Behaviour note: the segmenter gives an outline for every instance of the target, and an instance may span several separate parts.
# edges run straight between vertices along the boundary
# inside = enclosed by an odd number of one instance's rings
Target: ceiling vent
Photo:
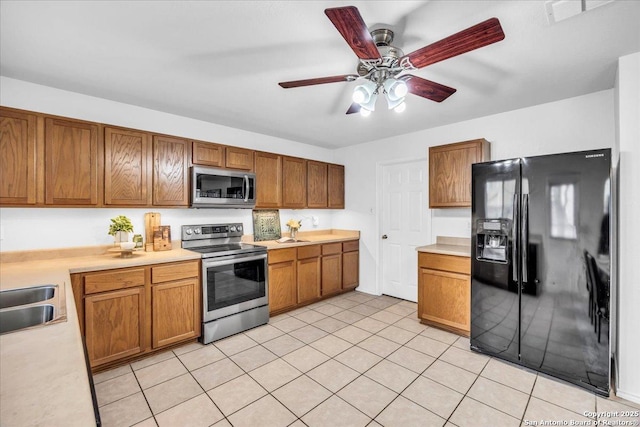
[[[553,0],[545,2],[546,13],[549,25],[551,25],[578,15],[614,1],[615,0]]]

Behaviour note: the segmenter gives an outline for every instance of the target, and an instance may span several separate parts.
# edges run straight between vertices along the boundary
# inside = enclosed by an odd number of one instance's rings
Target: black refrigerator
[[[610,297],[611,149],[597,150],[478,163],[472,166],[472,188],[471,349],[503,359],[570,382],[602,395],[608,396],[610,380]]]

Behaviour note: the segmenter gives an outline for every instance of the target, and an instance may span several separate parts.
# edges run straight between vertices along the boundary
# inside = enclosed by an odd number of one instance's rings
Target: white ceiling
[[[191,1],[84,1],[0,1],[0,75],[301,142],[330,148],[346,146],[612,88],[618,57],[640,50],[640,0],[618,0],[561,22],[549,26],[543,1]],[[324,8],[355,4],[369,28],[388,27],[397,33],[393,44],[408,53],[491,17],[500,18],[506,40],[415,71],[414,74],[458,89],[456,93],[440,104],[409,94],[405,113],[400,114],[387,110],[382,98],[372,116],[346,115],[354,83],[336,83],[283,90],[277,83],[283,81],[356,73],[357,58],[324,13]]]

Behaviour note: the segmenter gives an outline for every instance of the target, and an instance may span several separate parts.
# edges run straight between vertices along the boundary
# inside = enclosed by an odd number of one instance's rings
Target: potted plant
[[[134,231],[133,226],[129,218],[123,215],[119,215],[118,217],[112,218],[108,234],[114,236],[115,242],[116,244],[122,242],[129,242],[129,233],[132,233]]]

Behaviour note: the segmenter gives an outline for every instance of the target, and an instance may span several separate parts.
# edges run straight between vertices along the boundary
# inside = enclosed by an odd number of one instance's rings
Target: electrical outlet
[[[315,216],[312,216],[312,225],[314,226],[318,226],[319,224],[319,217]]]
[[[4,240],[4,226],[0,226],[0,240]]]
[[[466,223],[466,230],[470,232],[471,230],[471,222],[469,219]]]

